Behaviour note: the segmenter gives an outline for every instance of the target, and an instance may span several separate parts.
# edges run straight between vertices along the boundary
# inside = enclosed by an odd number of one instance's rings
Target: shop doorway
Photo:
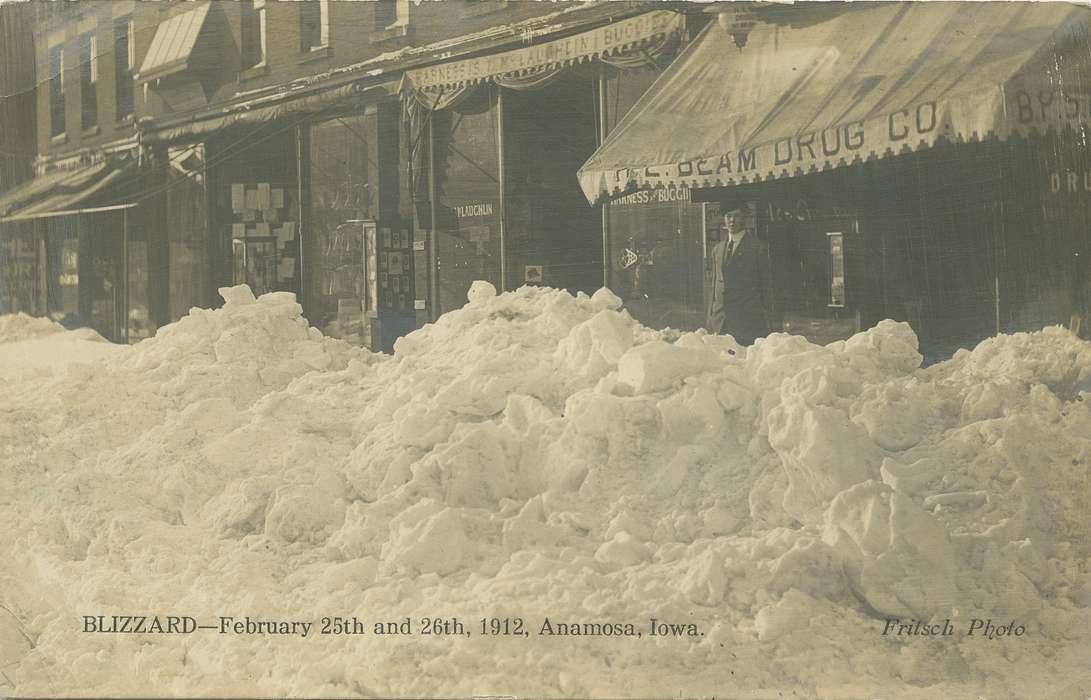
[[[434,171],[434,189],[437,315],[460,308],[467,303],[467,292],[474,280],[484,280],[501,289],[501,206],[499,128],[496,90],[491,85],[477,90],[455,107],[435,112],[432,116]]]
[[[122,264],[123,244],[122,216],[116,213],[73,214],[49,218],[47,225],[49,311],[53,317],[69,328],[89,326],[108,340],[119,342],[124,339],[123,268]]]
[[[577,172],[596,148],[596,82],[588,73],[576,70],[563,74],[544,87],[528,90],[502,89],[504,211],[506,288],[514,289],[527,284],[537,284],[591,293],[603,285],[602,217],[599,210],[588,206],[577,179]]]
[[[868,309],[876,297],[876,289],[867,271],[865,246],[858,218],[851,216],[826,215],[792,222],[789,227],[793,235],[775,237],[770,247],[774,266],[775,287],[781,291],[777,306],[783,310],[783,331],[803,335],[812,343],[825,344],[848,337],[861,330],[863,319],[869,316]]]

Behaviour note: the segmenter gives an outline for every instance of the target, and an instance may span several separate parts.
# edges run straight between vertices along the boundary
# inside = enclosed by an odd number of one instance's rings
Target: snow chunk
[[[223,287],[218,289],[218,292],[227,305],[240,306],[255,303],[256,299],[249,286],[244,284],[230,287]]]
[[[621,309],[623,304],[622,300],[608,288],[602,287],[595,292],[591,297],[592,304],[598,308],[604,309],[617,310]]]
[[[634,394],[642,394],[656,392],[667,388],[687,377],[718,369],[723,365],[723,361],[718,354],[712,351],[692,349],[657,340],[629,349],[618,361],[618,373],[619,382],[631,388]]]
[[[392,537],[383,548],[382,561],[387,568],[422,574],[434,573],[443,576],[449,575],[460,568],[468,551],[468,540],[459,515],[454,509],[442,507],[439,502],[429,499],[417,504],[392,520],[390,526]]]
[[[497,291],[494,285],[486,281],[478,280],[472,283],[467,293],[467,298],[470,303],[482,303],[497,296]]]

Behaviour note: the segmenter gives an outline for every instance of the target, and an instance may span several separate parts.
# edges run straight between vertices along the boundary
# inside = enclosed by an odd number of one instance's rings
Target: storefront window
[[[64,216],[47,219],[48,273],[48,309],[51,317],[71,328],[87,325],[80,302],[79,287],[81,273],[80,260],[80,243],[76,216]]]
[[[81,247],[87,261],[86,271],[81,280],[81,294],[87,294],[90,306],[90,325],[103,336],[112,340],[118,340],[121,334],[118,314],[121,310],[123,287],[121,272],[123,218],[121,212],[105,212],[79,216]]]
[[[1061,324],[1078,331],[1082,337],[1091,337],[1091,235],[1091,151],[1086,146],[1088,133],[1066,132],[1006,144],[1005,160],[1010,164],[1012,185],[1002,204],[1008,223],[993,238],[1000,262],[998,280],[1001,324],[1009,331],[1033,330],[1046,325]]]
[[[126,217],[126,264],[125,335],[128,342],[135,342],[154,335],[156,328],[151,315],[149,277],[150,263],[149,256],[150,248],[146,230],[135,221],[132,215]]]
[[[828,306],[833,307],[845,307],[845,270],[843,240],[844,236],[842,232],[828,232],[827,237],[829,245],[829,260],[830,294]]]
[[[34,221],[6,223],[0,226],[4,234],[0,241],[0,315],[22,312],[31,315],[42,315],[46,314],[45,303],[45,243],[36,235]]]
[[[479,88],[478,94],[456,109],[438,111],[433,115],[436,203],[436,237],[439,313],[459,308],[467,302],[466,294],[473,280],[486,280],[501,289],[500,198],[498,131],[495,88]]]
[[[56,320],[71,328],[89,326],[108,339],[117,340],[120,336],[119,302],[123,291],[121,285],[121,249],[122,219],[118,212],[96,214],[55,216],[47,220],[49,314]]]
[[[215,208],[213,226],[218,236],[216,244],[220,261],[216,277],[229,285],[249,285],[255,296],[274,291],[299,292],[300,266],[300,248],[298,208],[297,154],[294,132],[282,132],[271,135],[252,134],[248,137],[227,133],[217,145],[220,154],[231,154],[221,157],[210,186]]]
[[[608,279],[610,288],[623,299],[626,309],[642,323],[655,328],[671,327],[690,330],[703,326],[705,321],[705,281],[704,260],[714,241],[707,240],[705,225],[716,231],[715,215],[709,217],[701,204],[693,203],[687,189],[660,189],[637,192],[605,204],[605,219],[608,254]],[[611,70],[605,82],[605,114],[607,129],[612,129],[650,86],[661,71],[647,66],[639,69]]]
[[[206,199],[204,172],[204,147],[197,145],[170,149],[168,155],[171,165],[168,171],[168,185],[166,189],[167,223],[169,253],[169,314],[172,321],[181,318],[193,307],[208,307],[211,286],[209,272],[209,243],[207,234]]]
[[[365,320],[363,315],[367,304],[365,268],[365,229],[372,228],[379,214],[378,115],[374,113],[339,118],[313,125],[310,130],[309,151],[309,182],[310,212],[308,236],[306,313],[309,321],[329,335],[364,343]]]

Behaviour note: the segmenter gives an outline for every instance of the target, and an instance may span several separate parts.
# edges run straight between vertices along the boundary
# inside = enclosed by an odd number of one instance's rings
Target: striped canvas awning
[[[1089,8],[1062,3],[941,3],[915,2],[852,4],[836,17],[804,26],[757,23],[739,43],[728,13],[711,23],[650,88],[579,171],[580,185],[590,201],[644,187],[711,187],[800,175],[927,147],[943,140],[958,142],[1091,125],[1091,49],[1088,42]]]
[[[137,81],[144,82],[163,77],[186,70],[211,7],[211,3],[200,3],[193,9],[168,19],[159,24],[149,49],[136,76]]]
[[[406,71],[406,81],[411,87],[421,91],[432,92],[454,89],[507,76],[522,76],[633,50],[643,45],[682,31],[684,18],[675,12],[664,10],[655,10],[564,38],[489,55],[448,62],[422,68]]]
[[[215,112],[193,117],[176,124],[152,125],[147,127],[144,135],[147,141],[166,142],[181,140],[189,140],[238,125],[253,126],[290,116],[316,115],[332,110],[358,108],[362,102],[376,102],[397,93],[398,83],[391,81],[368,85],[360,81],[296,97],[290,93],[275,102],[255,104],[241,103]]]
[[[132,205],[128,201],[120,202],[114,201],[119,193],[112,187],[137,175],[136,163],[129,160],[109,160],[77,170],[40,176],[6,193],[0,201],[0,224],[77,213],[80,208],[90,205],[108,205],[114,208]],[[105,198],[107,193],[112,193],[113,197]]]

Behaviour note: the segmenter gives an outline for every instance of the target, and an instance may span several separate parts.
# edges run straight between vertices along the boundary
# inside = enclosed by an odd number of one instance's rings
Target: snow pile
[[[726,337],[644,329],[606,289],[590,297],[530,286],[505,295],[476,282],[467,306],[398,341],[393,357],[374,355],[309,330],[291,294],[253,296],[244,287],[225,290],[226,307],[192,314],[112,358],[50,378],[13,382],[0,418],[3,519],[14,524],[0,551],[0,601],[12,617],[0,660],[14,694],[52,694],[92,687],[96,694],[193,694],[651,696],[674,694],[885,696],[979,692],[1062,697],[1091,681],[1081,665],[1091,602],[1087,513],[1091,507],[1091,346],[1061,329],[997,338],[923,371],[909,326],[890,322],[825,348],[779,334],[745,350]],[[350,636],[120,635],[73,634],[81,615],[191,614],[207,625],[224,616],[313,621],[338,614],[367,621],[368,633]],[[374,622],[459,617],[472,637],[373,635]],[[641,637],[541,637],[544,619],[632,626]],[[882,636],[887,619],[952,620],[960,635],[944,639]],[[975,617],[1019,621],[1027,633],[985,642],[960,634]],[[522,618],[529,637],[482,634],[481,618]],[[650,618],[676,626],[678,633],[650,635]]]
[[[109,344],[100,334],[90,328],[82,328],[69,332],[60,324],[46,318],[34,317],[21,313],[0,316],[0,381],[27,373],[37,376],[59,371],[73,362],[93,362],[116,353],[120,348]]]
[[[14,314],[0,316],[0,343],[7,343],[23,341],[61,332],[65,330],[63,326],[47,318],[35,317],[21,312]]]

